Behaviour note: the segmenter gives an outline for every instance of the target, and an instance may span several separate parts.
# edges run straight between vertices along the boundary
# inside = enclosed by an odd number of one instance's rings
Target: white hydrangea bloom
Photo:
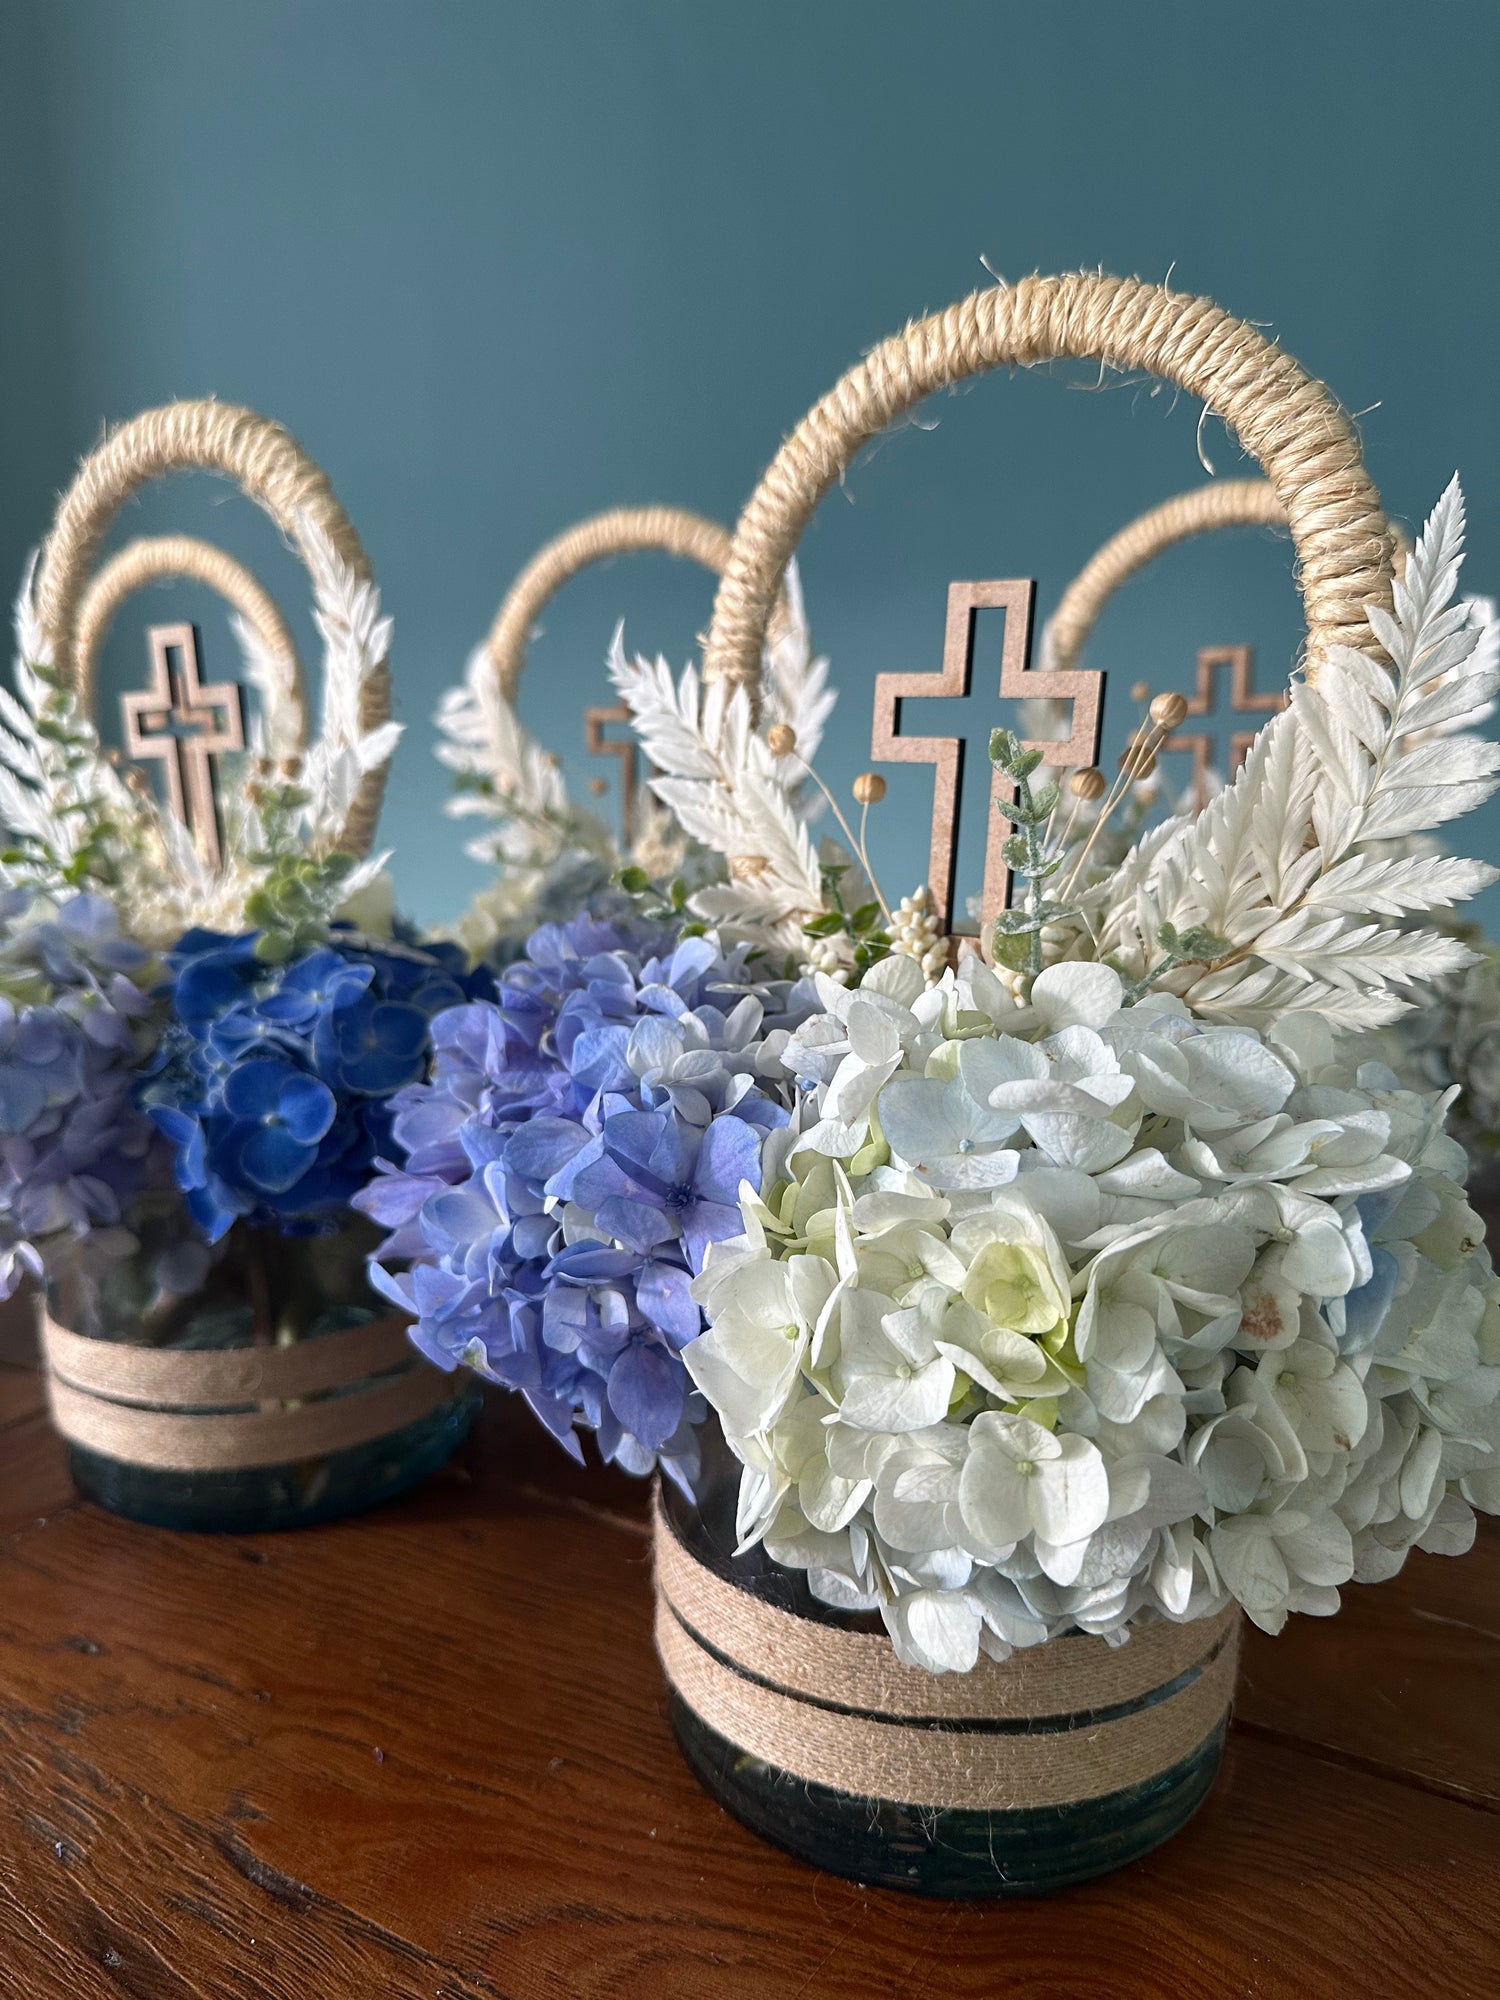
[[[1268,1032],[1200,1022],[1179,999],[1157,993],[1131,1007],[1109,966],[1065,961],[1039,975],[1025,1007],[973,956],[928,988],[910,957],[887,961],[857,990],[819,981],[825,1012],[802,1024],[780,1053],[807,1093],[792,1130],[768,1158],[763,1196],[742,1192],[745,1235],[714,1247],[695,1290],[711,1326],[684,1354],[743,1466],[738,1529],[837,1606],[878,1608],[903,1661],[950,1672],[1075,1629],[1121,1641],[1137,1621],[1201,1618],[1236,1599],[1261,1627],[1278,1631],[1290,1611],[1332,1612],[1341,1584],[1393,1575],[1411,1547],[1458,1553],[1473,1536],[1473,1506],[1500,1511],[1500,1293],[1463,1191],[1464,1153],[1443,1130],[1446,1097],[1403,1090],[1391,1072],[1308,1016]],[[691,1089],[692,1068],[661,1037],[639,1053],[670,1085]]]

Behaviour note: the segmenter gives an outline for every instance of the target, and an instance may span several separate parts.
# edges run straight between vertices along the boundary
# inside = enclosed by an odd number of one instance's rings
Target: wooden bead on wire
[[[776,723],[767,731],[767,744],[775,756],[786,756],[796,749],[796,735],[794,729],[786,723]]]
[[[880,774],[873,772],[865,772],[856,777],[853,786],[853,795],[856,801],[862,805],[878,804],[885,797],[887,788],[886,781]]]
[[[1102,796],[1107,788],[1107,782],[1103,772],[1096,768],[1091,767],[1075,771],[1069,781],[1069,789],[1075,797],[1086,802],[1095,800]]]
[[[1151,702],[1149,712],[1151,720],[1162,730],[1175,730],[1189,714],[1189,703],[1181,693],[1169,692],[1157,695]]]

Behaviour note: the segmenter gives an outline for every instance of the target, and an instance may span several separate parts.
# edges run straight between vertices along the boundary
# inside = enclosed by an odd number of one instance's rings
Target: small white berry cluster
[[[948,965],[948,946],[938,916],[932,908],[928,890],[925,885],[901,900],[890,927],[892,953],[911,957],[918,962],[929,987],[936,985]]]

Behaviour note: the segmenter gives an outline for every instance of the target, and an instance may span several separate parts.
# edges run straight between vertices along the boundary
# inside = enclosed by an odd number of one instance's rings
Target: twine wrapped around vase
[[[43,1307],[38,1318],[52,1416],[59,1433],[70,1443],[132,1465],[160,1471],[195,1472],[240,1470],[320,1458],[394,1433],[432,1412],[453,1393],[453,1380],[419,1358],[407,1340],[408,1319],[394,1314],[352,1329],[284,1346],[251,1346],[211,1351],[153,1348],[85,1336],[58,1326]]]
[[[1142,1785],[1183,1764],[1223,1727],[1233,1695],[1241,1624],[1238,1607],[1198,1623],[1144,1627],[1121,1647],[1082,1635],[1017,1652],[1003,1663],[985,1659],[969,1674],[937,1676],[900,1664],[886,1636],[821,1624],[766,1603],[703,1564],[678,1537],[658,1501],[654,1523],[657,1649],[669,1684],[704,1725],[740,1751],[798,1779],[856,1796],[936,1809],[1008,1812],[1079,1803]]]
[[[315,553],[309,544],[309,523],[318,530],[356,577],[367,580],[372,572],[362,544],[321,469],[283,427],[248,409],[207,399],[174,403],[142,413],[117,429],[84,461],[59,506],[41,555],[36,586],[36,611],[58,671],[73,679],[83,713],[91,712],[94,700],[92,628],[85,629],[83,616],[93,562],[108,525],[120,506],[144,485],[177,472],[206,471],[230,477],[265,510],[316,573]],[[357,856],[370,852],[388,770],[384,764],[365,773],[338,845]],[[361,699],[360,728],[371,732],[391,718],[389,668],[384,664],[365,681]],[[221,588],[229,574],[221,568],[209,581]],[[295,718],[300,741],[305,735],[305,712]]]

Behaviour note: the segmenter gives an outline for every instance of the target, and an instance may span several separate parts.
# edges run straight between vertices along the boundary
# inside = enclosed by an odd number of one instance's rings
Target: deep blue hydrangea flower
[[[684,1483],[697,1465],[693,1426],[705,1412],[679,1357],[703,1325],[689,1288],[708,1243],[740,1232],[739,1184],[758,1186],[765,1137],[787,1123],[791,1087],[777,1058],[788,1032],[816,1004],[810,991],[760,979],[739,952],[636,921],[583,918],[535,931],[524,955],[502,972],[495,1001],[456,1007],[433,1020],[433,1076],[397,1094],[392,1134],[405,1168],[382,1163],[382,1174],[354,1204],[390,1230],[371,1282],[416,1317],[415,1343],[445,1369],[464,1363],[523,1394],[542,1422],[578,1457],[577,1426],[595,1430],[604,1457],[638,1473],[659,1464]]]
[[[55,906],[27,888],[0,894],[0,1296],[9,1297],[26,1272],[41,1278],[67,1246],[89,1236],[97,1241],[120,1229],[131,1201],[150,1178],[154,1133],[133,1102],[138,1043],[145,1043],[148,1003],[130,975],[142,971],[148,954],[119,936],[114,907],[101,896],[78,894]]]
[[[140,1089],[141,1100],[172,1147],[176,1178],[194,1218],[210,1241],[217,1241],[239,1217],[296,1234],[332,1226],[373,1172],[375,1159],[389,1144],[390,1098],[426,1068],[431,1017],[493,987],[488,975],[468,975],[459,950],[443,944],[422,949],[335,932],[330,942],[285,967],[270,967],[255,957],[256,933],[232,936],[199,930],[186,934],[169,957],[171,1015],[154,1068]]]

